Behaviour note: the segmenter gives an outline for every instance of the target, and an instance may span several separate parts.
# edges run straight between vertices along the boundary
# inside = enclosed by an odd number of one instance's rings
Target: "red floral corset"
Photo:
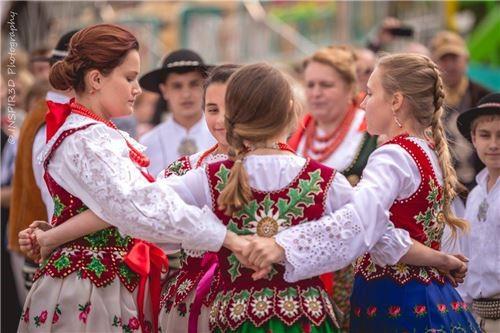
[[[328,317],[335,321],[332,304],[319,278],[308,279],[295,283],[289,283],[284,280],[284,268],[276,264],[267,278],[255,281],[251,277],[252,271],[243,267],[233,254],[228,249],[222,249],[218,254],[220,277],[219,288],[210,313],[210,326],[212,330],[218,327],[222,332],[228,329],[235,330],[245,322],[250,321],[256,326],[260,326],[275,316],[290,326],[301,318],[308,320],[318,326]],[[229,229],[239,234],[257,234],[263,237],[271,237],[281,230],[301,223],[306,220],[312,220],[321,217],[325,209],[326,194],[335,174],[334,170],[308,159],[302,170],[292,182],[282,189],[270,192],[264,192],[252,189],[254,199],[231,217],[224,214],[217,206],[217,200],[228,179],[233,162],[227,161],[209,164],[206,168],[212,195],[213,210]]]
[[[416,192],[406,199],[395,201],[390,210],[391,220],[396,227],[407,230],[412,238],[436,250],[440,250],[441,239],[444,228],[443,202],[442,187],[438,182],[429,158],[421,147],[405,135],[394,138],[385,144],[398,144],[409,153],[418,167],[422,181]],[[401,263],[380,267],[374,263],[369,254],[365,254],[356,261],[355,274],[364,277],[367,281],[388,276],[401,285],[413,280],[418,280],[427,284],[434,280],[444,284],[444,276],[436,269],[432,267],[419,267]]]
[[[123,238],[116,228],[111,227],[67,243],[53,251],[49,259],[42,263],[34,277],[34,281],[46,274],[56,278],[63,278],[76,271],[80,278],[88,278],[98,287],[104,287],[114,281],[117,276],[125,287],[131,292],[135,289],[139,281],[138,275],[129,268],[123,261],[124,257],[133,247],[135,240],[127,236]],[[68,130],[62,133],[54,144],[44,163],[45,171],[44,178],[54,202],[54,213],[51,223],[54,226],[60,225],[72,217],[88,209],[79,198],[72,195],[56,183],[47,170],[50,159],[63,140],[78,130],[82,130],[92,125],[90,124],[82,127]]]

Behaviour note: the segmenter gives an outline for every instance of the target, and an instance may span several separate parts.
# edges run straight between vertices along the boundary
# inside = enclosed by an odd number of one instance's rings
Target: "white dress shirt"
[[[469,303],[474,299],[483,298],[487,298],[500,295],[500,178],[497,179],[495,185],[487,192],[488,171],[485,167],[476,177],[477,185],[470,193],[467,200],[465,217],[470,223],[470,232],[460,238],[459,243],[464,254],[469,258],[468,269],[465,282],[459,286],[458,290],[465,302]]]
[[[146,153],[150,159],[151,163],[148,169],[151,174],[156,175],[174,161],[181,157],[178,151],[179,147],[184,139],[192,139],[199,151],[203,151],[214,145],[216,141],[210,133],[203,117],[188,130],[176,122],[170,115],[167,120],[157,126],[140,138],[140,143],[147,147]]]

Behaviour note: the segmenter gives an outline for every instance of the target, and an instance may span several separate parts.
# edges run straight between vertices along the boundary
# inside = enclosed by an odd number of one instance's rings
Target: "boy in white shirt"
[[[468,196],[466,207],[465,217],[470,223],[470,233],[463,237],[460,241],[463,253],[470,258],[467,277],[464,284],[459,287],[460,294],[467,303],[472,303],[473,313],[484,332],[500,332],[500,191],[499,175],[500,171],[500,93],[492,93],[481,99],[477,107],[466,111],[457,118],[457,126],[463,136],[472,142],[480,159],[486,166],[476,177],[477,185]]]

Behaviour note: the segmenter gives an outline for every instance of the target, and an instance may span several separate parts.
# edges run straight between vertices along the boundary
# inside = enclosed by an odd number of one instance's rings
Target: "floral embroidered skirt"
[[[249,321],[242,324],[238,329],[222,331],[218,327],[213,331],[216,333],[270,333],[268,332],[277,333],[338,333],[341,331],[336,328],[333,322],[329,319],[324,320],[322,324],[318,326],[313,325],[311,322],[304,318],[300,319],[291,326],[289,326],[277,318],[271,318],[264,324],[258,327]]]
[[[350,326],[351,332],[368,333],[392,333],[407,332],[411,333],[436,332],[481,332],[469,309],[449,282],[442,284],[432,281],[427,285],[415,280],[411,281],[401,286],[389,278],[384,278],[368,281],[361,277],[356,277],[351,298],[351,321]]]
[[[136,296],[138,287],[133,293],[129,292],[117,278],[105,287],[97,287],[87,278],[80,278],[76,272],[64,278],[53,278],[47,275],[41,276],[33,285],[27,297],[20,322],[18,332],[59,332],[63,333],[74,332],[142,332],[138,316]],[[149,306],[145,306],[145,312],[146,320],[151,323]],[[149,293],[146,288],[145,305],[149,304]]]
[[[171,310],[167,309],[172,305],[168,304],[171,303],[167,301],[166,305],[163,305],[160,311],[159,320],[160,332],[167,333],[188,333],[189,314],[190,315],[189,309],[190,309],[195,297],[195,289],[180,303],[176,306],[172,306]],[[210,309],[203,305],[202,304],[197,326],[198,328],[197,333],[210,333],[209,324],[209,317]]]

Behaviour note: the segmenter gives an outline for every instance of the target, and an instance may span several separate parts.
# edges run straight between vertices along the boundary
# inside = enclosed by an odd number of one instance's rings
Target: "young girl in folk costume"
[[[309,157],[341,172],[354,187],[358,182],[370,154],[377,147],[377,137],[366,133],[365,112],[355,104],[356,88],[356,58],[353,50],[344,46],[333,46],[319,50],[305,60],[303,65],[308,114],[304,118],[302,124],[289,140],[290,146],[295,149],[300,156]],[[346,315],[342,323],[343,329],[348,330],[349,299],[354,278],[353,267],[349,266],[336,272],[323,275],[322,279],[335,302]]]
[[[436,250],[440,249],[444,226],[448,224],[454,233],[459,229],[464,230],[468,227],[467,222],[454,216],[450,208],[459,184],[452,163],[442,122],[444,93],[442,80],[438,68],[429,58],[419,55],[403,54],[383,57],[368,82],[368,94],[362,105],[367,110],[368,130],[374,134],[385,134],[391,139],[380,149],[393,156],[393,166],[398,168],[398,175],[392,188],[399,189],[396,193],[387,188],[379,193],[393,201],[390,207],[391,220],[397,227],[407,229],[413,238]],[[356,276],[351,302],[351,328],[353,332],[366,332],[376,327],[386,331],[400,331],[409,330],[420,331],[441,330],[447,332],[461,331],[476,332],[480,331],[468,308],[443,274],[431,267],[417,267],[403,264],[384,267],[378,266],[368,253],[357,262],[355,269]],[[428,140],[425,134],[429,128],[433,137]],[[381,174],[385,169],[379,168]]]
[[[439,250],[444,226],[449,225],[453,230],[466,228],[466,222],[455,217],[450,210],[450,202],[454,198],[457,179],[451,164],[445,135],[441,121],[442,114],[443,88],[440,74],[434,63],[426,57],[419,55],[400,54],[387,56],[380,60],[368,83],[368,94],[362,105],[366,110],[368,130],[371,134],[386,135],[391,139],[372,154],[363,173],[363,177],[356,189],[353,202],[335,214],[390,209],[391,220],[397,227],[406,229],[414,239],[435,250]],[[428,332],[432,331],[453,332],[480,332],[466,305],[442,273],[431,267],[419,267],[403,264],[381,266],[369,253],[357,261],[355,272],[356,276],[351,301],[351,321],[350,328],[352,332]],[[335,219],[328,223],[304,224],[284,231],[276,237],[276,241],[256,240],[249,246],[251,263],[264,265],[281,260],[286,256],[285,266],[288,272],[297,272],[298,268],[302,273],[292,274],[294,279],[307,277],[331,267],[337,267],[335,254],[307,262],[313,252],[304,246],[304,240],[316,245],[315,253],[327,249],[328,244],[321,235],[336,227]],[[432,144],[426,137],[424,133],[428,129],[432,130]],[[368,215],[365,223],[376,223],[376,217]]]
[[[79,232],[86,236],[67,243],[55,250],[41,266],[26,301],[19,328],[19,332],[72,332],[97,331],[101,332],[150,331],[156,326],[160,290],[159,275],[166,263],[164,253],[153,245],[124,236],[114,227],[91,234],[82,228],[77,230],[67,223],[69,218],[89,208],[102,218],[117,225],[124,234],[134,234],[149,241],[179,243],[191,241],[193,245],[185,248],[216,250],[236,238],[224,228],[210,212],[187,206],[165,183],[153,182],[152,177],[143,170],[149,164],[139,145],[110,122],[108,118],[131,114],[135,97],[141,92],[137,81],[140,65],[137,40],[132,34],[118,26],[103,24],[83,29],[71,39],[68,57],[53,66],[50,77],[52,86],[61,90],[72,88],[76,93],[76,99],[67,104],[50,103],[47,118],[47,146],[41,157],[45,168],[45,179],[55,203],[55,212],[51,223],[68,234]],[[21,232],[20,238],[33,240],[33,229]],[[148,279],[154,301],[149,316]]]
[[[214,293],[209,291],[216,289],[216,284],[212,285],[212,281],[216,275],[215,284],[218,280],[218,273],[217,254],[211,252],[182,250],[182,263],[176,278],[167,285],[162,295],[160,316],[159,321],[162,332],[175,333],[197,332],[202,333],[209,332],[208,318],[209,312],[208,306],[213,300]],[[240,67],[235,65],[221,65],[212,70],[205,82],[204,105],[205,119],[211,133],[217,141],[216,145],[205,151],[189,156],[182,157],[173,163],[160,174],[157,178],[166,178],[172,175],[182,175],[192,169],[205,167],[207,164],[228,159],[228,145],[226,140],[225,119],[225,96],[228,78]]]

